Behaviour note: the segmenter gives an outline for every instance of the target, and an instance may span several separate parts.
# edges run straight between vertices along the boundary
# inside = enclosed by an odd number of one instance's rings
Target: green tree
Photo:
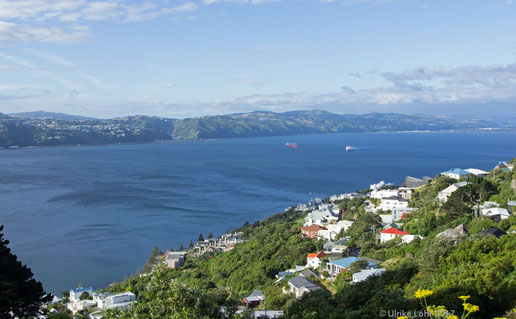
[[[204,237],[202,233],[200,233],[198,239],[199,242],[204,241]]]
[[[2,231],[4,227],[3,224],[0,228],[0,318],[14,318],[18,317],[23,318],[34,316],[38,314],[43,303],[51,300],[52,296],[44,291],[41,283],[34,279],[32,271],[18,260],[16,255],[12,254],[8,246],[9,241],[4,239]]]
[[[208,235],[208,239],[212,239],[214,236],[211,231]]]

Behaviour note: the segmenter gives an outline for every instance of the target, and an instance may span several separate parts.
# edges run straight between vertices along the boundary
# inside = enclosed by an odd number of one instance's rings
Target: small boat
[[[289,142],[285,144],[286,147],[293,148],[297,148],[300,146],[296,143]]]
[[[346,145],[346,151],[348,152],[357,150],[356,149],[356,147],[348,145],[347,147]]]

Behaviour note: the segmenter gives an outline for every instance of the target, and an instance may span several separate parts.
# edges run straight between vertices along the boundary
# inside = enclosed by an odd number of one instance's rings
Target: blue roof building
[[[471,173],[463,169],[459,168],[454,168],[452,169],[441,173],[441,175],[450,177],[458,180],[463,177],[465,177],[467,178]]]
[[[348,258],[344,258],[332,261],[328,263],[327,264],[327,269],[330,274],[334,276],[338,274],[344,270],[350,267],[354,262],[362,260],[367,260],[368,262],[368,268],[376,268],[377,264],[364,258],[358,257],[346,257]]]

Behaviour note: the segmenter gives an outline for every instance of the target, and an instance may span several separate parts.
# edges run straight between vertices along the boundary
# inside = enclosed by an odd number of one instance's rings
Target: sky
[[[10,113],[41,110],[103,118],[140,114],[179,118],[262,110],[279,112],[306,109],[320,109],[338,113],[397,112],[412,114],[435,114],[498,118],[516,121],[516,1],[504,0],[152,0],[145,1],[119,0],[92,1],[86,0],[0,0],[0,113]]]

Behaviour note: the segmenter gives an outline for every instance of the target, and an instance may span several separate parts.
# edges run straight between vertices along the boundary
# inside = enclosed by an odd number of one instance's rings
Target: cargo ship
[[[297,148],[300,146],[296,143],[289,142],[285,144],[286,147],[293,148]]]

